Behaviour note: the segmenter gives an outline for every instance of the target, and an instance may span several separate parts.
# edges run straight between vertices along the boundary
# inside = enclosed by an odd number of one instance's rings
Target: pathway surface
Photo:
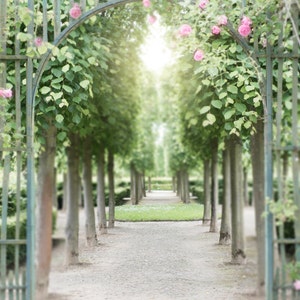
[[[194,300],[205,300],[213,298],[217,300],[255,300],[260,299],[254,296],[256,279],[254,227],[254,213],[252,208],[245,208],[248,262],[245,266],[230,265],[230,246],[218,246],[218,233],[208,233],[209,227],[202,225],[200,221],[186,222],[153,222],[141,223],[117,222],[115,228],[110,230],[108,234],[99,237],[99,245],[91,249],[85,247],[83,239],[80,240],[80,265],[66,267],[63,263],[63,245],[55,248],[53,252],[52,270],[50,275],[49,300],[75,300],[79,299],[92,300]],[[157,203],[172,203],[180,201],[172,192],[154,192],[142,201],[142,205]],[[60,211],[58,221],[59,226],[58,234],[62,234],[66,216]],[[81,211],[80,218],[80,237],[84,232],[83,215]]]

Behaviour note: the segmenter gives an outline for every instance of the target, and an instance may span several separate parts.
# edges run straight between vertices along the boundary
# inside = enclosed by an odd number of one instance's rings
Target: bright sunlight
[[[161,73],[165,66],[170,65],[173,57],[171,49],[167,45],[165,39],[165,35],[166,29],[160,25],[158,17],[157,20],[154,24],[149,24],[150,28],[150,32],[141,48],[141,57],[144,63],[146,68],[156,73]]]

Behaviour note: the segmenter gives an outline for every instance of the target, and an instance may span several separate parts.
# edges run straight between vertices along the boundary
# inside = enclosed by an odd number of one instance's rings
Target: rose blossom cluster
[[[10,89],[0,89],[0,97],[3,98],[7,99],[12,97],[12,90]]]
[[[224,15],[218,17],[218,21],[217,25],[214,25],[211,29],[212,34],[217,35],[219,35],[221,32],[221,28],[222,26],[226,26],[228,21],[226,16]]]
[[[294,288],[294,289],[299,291],[300,289],[300,280],[295,280],[293,284]]]
[[[143,6],[147,8],[151,6],[151,1],[149,0],[143,0]]]
[[[191,34],[192,30],[191,26],[187,24],[183,24],[179,29],[179,34],[181,37],[188,36]]]
[[[78,3],[74,3],[72,8],[71,8],[69,12],[71,17],[74,19],[76,19],[80,17],[82,13],[81,10],[80,5]]]
[[[252,22],[249,17],[245,16],[244,15],[240,22],[240,27],[239,25],[238,31],[241,36],[246,37],[250,34],[252,30],[251,29]]]
[[[243,16],[240,22],[238,29],[239,34],[244,37],[246,37],[250,35],[252,31],[251,24],[252,26],[252,22],[250,18],[246,16]],[[218,17],[218,21],[216,25],[212,26],[211,31],[212,35],[218,35],[220,34],[222,30],[222,26],[226,26],[228,22],[227,16],[226,15],[222,15]],[[180,37],[184,37],[189,36],[192,32],[192,27],[188,24],[184,24],[180,26],[178,33]],[[204,52],[202,50],[198,49],[194,52],[194,60],[199,61],[203,60],[204,56]],[[201,10],[205,10],[205,9],[209,3],[209,0],[200,0],[199,7]],[[156,22],[156,17],[152,15],[148,17],[148,21],[152,24]],[[143,5],[147,8],[151,6],[151,1],[149,0],[143,0]],[[299,284],[300,286],[300,282],[299,280]]]

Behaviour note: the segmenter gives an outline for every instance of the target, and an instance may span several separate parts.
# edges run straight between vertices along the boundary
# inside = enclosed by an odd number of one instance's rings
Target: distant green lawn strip
[[[189,221],[198,220],[202,219],[203,213],[203,205],[195,203],[187,204],[174,204],[166,205],[162,204],[158,205],[139,205],[135,206],[131,205],[117,206],[115,212],[115,219],[119,221],[137,222],[152,221]]]

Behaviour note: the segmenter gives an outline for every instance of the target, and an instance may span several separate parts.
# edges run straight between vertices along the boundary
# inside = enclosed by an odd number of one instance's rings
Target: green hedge
[[[7,239],[15,239],[16,225],[16,218],[15,216],[11,216],[7,218]],[[19,239],[26,239],[26,226],[27,218],[26,211],[22,211],[20,215],[20,218]],[[15,250],[16,246],[12,245],[8,245],[7,248],[7,268],[9,268],[10,269],[14,267],[15,263]],[[20,245],[19,248],[19,263],[22,264],[25,262],[26,258],[26,245]],[[52,229],[54,233],[56,227],[57,211],[53,210],[52,216],[53,220]],[[2,223],[0,219],[0,231],[1,229]]]

